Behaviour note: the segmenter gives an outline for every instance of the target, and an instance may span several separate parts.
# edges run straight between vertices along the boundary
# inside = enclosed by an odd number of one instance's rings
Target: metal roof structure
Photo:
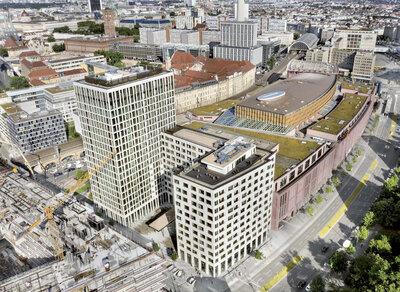
[[[300,39],[295,40],[289,48],[289,51],[293,50],[300,51],[306,51],[312,49],[317,45],[319,40],[317,36],[311,33],[307,33],[303,35],[299,38]]]

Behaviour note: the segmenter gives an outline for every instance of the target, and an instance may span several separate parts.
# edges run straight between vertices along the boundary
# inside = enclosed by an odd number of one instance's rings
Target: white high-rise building
[[[286,20],[282,19],[276,19],[270,18],[268,21],[268,32],[273,33],[285,33],[287,30],[287,24]]]
[[[221,45],[240,47],[252,47],[257,45],[257,22],[247,21],[238,22],[236,21],[225,21],[221,23]]]
[[[239,21],[244,21],[249,19],[249,4],[244,1],[245,0],[238,0],[235,6],[235,18]]]
[[[103,161],[114,149],[118,152],[90,179],[94,202],[113,219],[127,226],[144,217],[159,207],[159,196],[162,192],[162,173],[161,132],[175,126],[174,80],[172,72],[164,72],[158,69],[149,71],[142,68],[135,68],[137,70],[108,72],[103,76],[90,76],[81,81],[74,83],[75,88],[82,131],[83,142],[89,170],[94,171],[94,166]]]
[[[219,140],[221,146],[189,164],[184,170],[176,173],[173,177],[178,254],[181,259],[201,271],[211,276],[216,277],[239,262],[251,251],[257,248],[267,240],[267,233],[270,228],[270,224],[274,177],[275,154],[261,149],[242,137],[237,137],[227,141]],[[208,143],[207,139],[202,143]]]

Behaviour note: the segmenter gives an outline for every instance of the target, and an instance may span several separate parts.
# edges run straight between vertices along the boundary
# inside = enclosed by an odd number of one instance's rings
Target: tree
[[[276,62],[276,58],[273,56],[271,56],[268,61],[268,63],[267,61],[270,70],[271,70],[273,69]]]
[[[374,262],[374,256],[371,254],[365,254],[360,257],[355,259],[352,264],[350,268],[350,273],[347,279],[346,279],[350,284],[353,287],[359,287],[360,291],[363,291],[362,288],[367,286],[369,282],[368,271],[373,264]]]
[[[93,196],[91,192],[88,194],[88,198],[91,200],[93,200]]]
[[[153,242],[153,250],[156,252],[158,252],[160,249],[157,243],[155,242]]]
[[[77,170],[75,177],[77,179],[81,179],[85,174],[85,172],[79,169],[80,170]]]
[[[357,156],[354,156],[352,160],[354,164],[355,163],[357,162]]]
[[[385,227],[390,227],[394,226],[395,223],[398,222],[399,213],[397,211],[397,216],[395,210],[397,204],[395,203],[394,198],[390,197],[392,198],[386,198],[379,200],[375,202],[372,209],[376,216],[376,219],[378,223]]]
[[[262,260],[263,256],[263,253],[261,251],[257,250],[254,252],[254,257],[259,260]]]
[[[98,50],[93,53],[97,54],[102,55],[106,58],[107,62],[108,65],[117,66],[121,64],[122,64],[121,61],[123,58],[123,54],[118,52],[108,51],[100,50]]]
[[[342,251],[336,251],[329,259],[329,264],[332,269],[334,272],[339,273],[345,271],[347,268],[347,258],[346,254]]]
[[[335,187],[337,187],[341,182],[339,178],[336,177],[332,179],[332,182]]]
[[[61,26],[63,27],[58,27],[53,30],[54,33],[72,33],[72,32],[68,26]]]
[[[53,35],[52,35],[48,37],[47,41],[50,42],[55,42],[56,41]]]
[[[173,252],[170,257],[173,261],[176,261],[178,258],[178,254],[175,252]]]
[[[312,206],[308,206],[306,209],[309,215],[313,215],[314,211],[313,207]]]
[[[368,212],[365,216],[363,220],[364,226],[367,226],[365,227],[369,228],[373,227],[376,223],[376,217],[374,213],[375,212],[369,211],[371,212]]]
[[[373,239],[372,239],[369,245],[370,252],[371,251],[380,254],[390,254],[392,250],[392,248],[388,238],[386,235],[380,235]]]
[[[351,244],[350,244],[348,248],[347,247],[345,251],[349,254],[354,254],[356,251],[355,247]]]
[[[387,180],[384,185],[384,192],[389,192],[391,191],[398,186],[399,178],[397,175],[398,174],[395,174]]]
[[[310,284],[310,291],[313,292],[324,292],[325,290],[325,285],[324,281],[321,276],[322,275],[317,275],[312,281]]]
[[[357,156],[361,156],[362,154],[362,152],[359,148],[356,152]]]
[[[365,240],[365,238],[366,240],[369,234],[369,231],[366,226],[361,226],[358,230],[356,234],[357,238],[361,241]]]
[[[327,186],[325,190],[326,193],[331,193],[332,191],[332,187],[331,186]]]
[[[13,89],[21,89],[25,88],[30,87],[29,81],[23,76],[13,76],[12,78],[11,76],[10,87]]]
[[[346,170],[349,171],[351,171],[353,166],[351,163],[348,163],[346,166]]]
[[[315,201],[318,205],[319,204],[323,202],[323,197],[322,199],[321,195],[318,195]]]
[[[0,55],[3,57],[8,57],[9,55],[8,50],[5,48],[1,48],[0,51]]]
[[[300,33],[296,32],[294,34],[294,40],[298,40],[296,39],[300,38]]]
[[[58,52],[65,51],[65,44],[63,43],[61,44],[54,44],[52,47],[52,48],[54,52]]]

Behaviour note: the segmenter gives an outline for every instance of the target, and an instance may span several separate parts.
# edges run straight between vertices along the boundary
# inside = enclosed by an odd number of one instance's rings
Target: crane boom
[[[52,236],[52,238],[57,255],[58,260],[63,259],[63,255],[62,244],[59,243],[60,236],[55,224],[53,216],[53,213],[69,199],[72,197],[75,192],[81,187],[95,174],[117,153],[116,148],[113,151],[109,153],[107,157],[101,161],[98,165],[95,165],[92,171],[88,171],[73,187],[68,190],[68,193],[64,193],[65,196],[52,204],[44,207],[44,218],[49,222]],[[42,218],[40,218],[35,222],[26,230],[20,233],[13,242],[16,242],[22,238],[34,229],[38,225],[42,222]]]

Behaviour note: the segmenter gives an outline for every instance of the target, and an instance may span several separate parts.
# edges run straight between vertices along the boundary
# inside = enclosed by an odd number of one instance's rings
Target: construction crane
[[[44,207],[44,217],[40,218],[30,226],[29,225],[28,229],[20,233],[13,242],[15,243],[32,231],[38,225],[45,220],[49,223],[50,232],[55,250],[57,255],[57,258],[60,262],[64,257],[63,249],[57,225],[54,220],[53,213],[67,201],[72,197],[74,193],[84,185],[93,175],[97,173],[99,169],[103,167],[117,152],[114,148],[114,150],[108,154],[108,156],[92,169],[85,173],[83,177],[79,179],[77,183],[65,193],[64,192],[64,196],[54,203]]]
[[[3,141],[5,140],[0,140],[0,143],[3,143],[11,146],[15,148],[23,159],[24,159],[25,163],[25,164],[28,168],[30,173],[31,173],[32,177],[34,177],[34,172],[29,162],[26,158],[24,154],[22,152],[20,148],[15,144],[11,142]],[[14,167],[14,172],[17,172],[15,168]]]

